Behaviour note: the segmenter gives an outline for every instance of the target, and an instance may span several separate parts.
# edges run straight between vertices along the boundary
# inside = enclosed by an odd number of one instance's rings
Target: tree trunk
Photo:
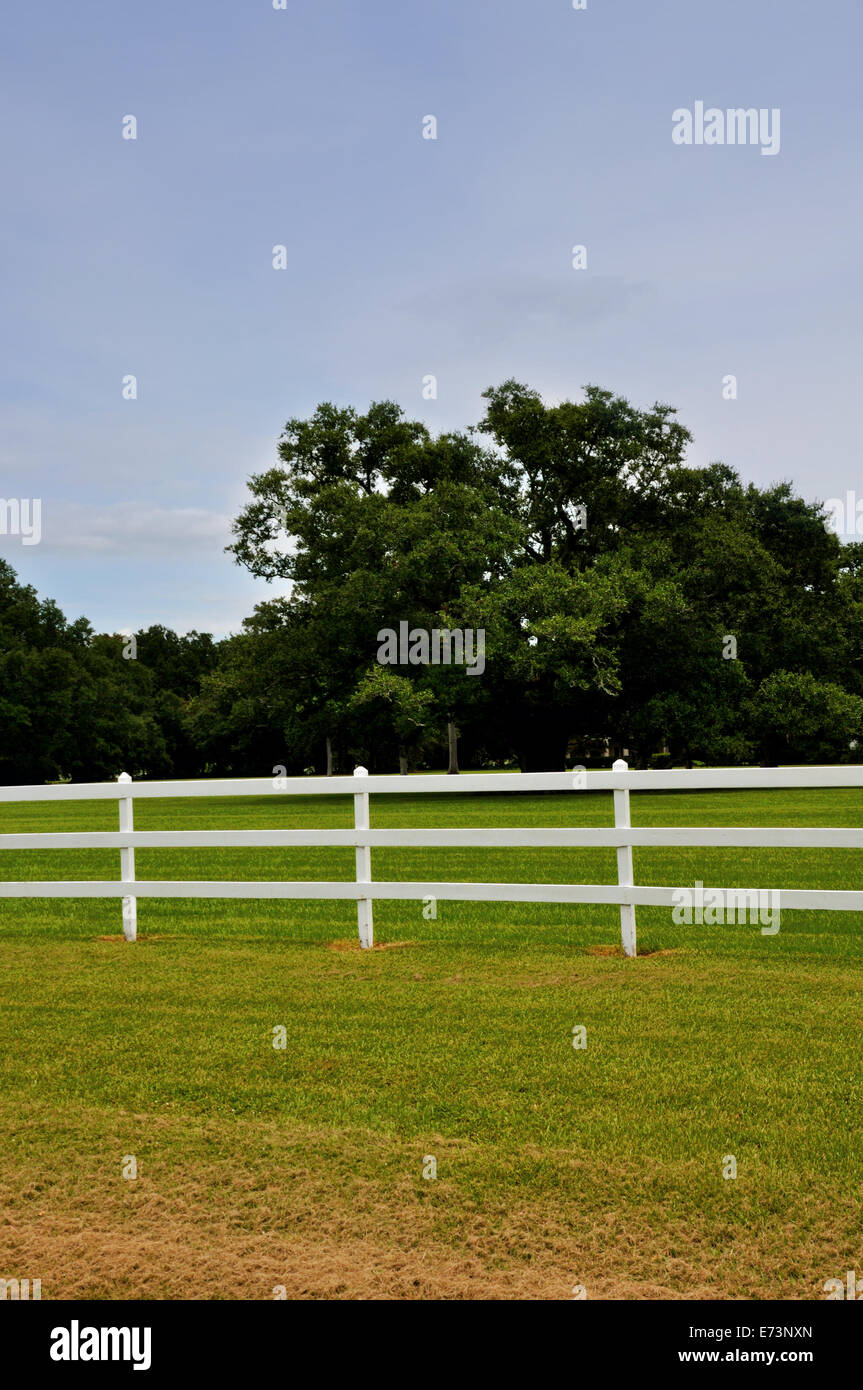
[[[400,775],[408,775],[408,760],[404,749],[399,749],[399,771]]]
[[[448,722],[448,739],[449,757],[448,774],[459,774],[457,742],[458,736],[458,732],[454,721],[451,718]]]
[[[328,777],[333,775],[333,751],[331,738],[327,735],[326,740],[326,774]]]

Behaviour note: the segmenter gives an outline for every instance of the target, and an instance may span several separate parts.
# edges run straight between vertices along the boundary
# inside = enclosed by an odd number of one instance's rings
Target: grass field
[[[862,1267],[860,1142],[863,914],[784,912],[777,936],[762,936],[758,926],[673,926],[669,909],[638,908],[639,959],[619,956],[617,908],[439,902],[436,921],[424,919],[422,902],[375,903],[376,950],[358,952],[355,903],[141,900],[138,944],[122,943],[119,901],[0,900],[0,1042],[3,1070],[0,1128],[0,1276],[41,1278],[43,1298],[272,1298],[278,1285],[292,1298],[571,1298],[577,1284],[592,1298],[822,1299],[825,1280]],[[636,882],[754,887],[861,887],[863,856],[857,851],[635,849]],[[803,791],[632,795],[633,824],[861,826],[863,792]],[[434,850],[373,850],[375,878],[616,882],[613,850]],[[372,797],[372,825],[612,825],[611,794]],[[136,851],[139,878],[353,879],[353,850]],[[136,802],[137,829],[352,826],[350,797]],[[0,832],[117,828],[115,802],[0,805]],[[7,878],[118,878],[117,851],[3,852],[0,871]],[[587,1027],[587,1050],[571,1046],[576,1024]],[[738,1178],[723,1179],[724,1156],[736,1157]],[[126,1155],[137,1159],[137,1179],[121,1176]],[[277,1025],[287,1028],[286,1049],[272,1047]],[[437,1178],[423,1178],[426,1156],[436,1158]]]

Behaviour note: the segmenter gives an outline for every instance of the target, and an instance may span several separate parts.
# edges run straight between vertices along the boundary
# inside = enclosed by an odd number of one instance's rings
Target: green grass
[[[422,902],[375,903],[376,941],[402,947],[365,953],[331,948],[357,937],[353,902],[141,900],[138,944],[98,940],[121,932],[119,901],[0,900],[0,1044],[3,1050],[0,1275],[43,1277],[43,1296],[269,1297],[277,1282],[298,1296],[566,1296],[580,1282],[592,1297],[821,1297],[824,1281],[863,1261],[859,1233],[863,913],[783,912],[779,935],[764,938],[757,926],[673,926],[669,909],[637,909],[639,947],[653,953],[631,961],[594,951],[620,941],[616,907],[438,902],[436,920],[424,919]],[[859,851],[635,849],[635,882],[774,888],[858,886],[863,864]],[[861,825],[863,793],[853,790],[633,795],[633,824]],[[616,882],[613,850],[372,850],[376,879]],[[611,794],[372,797],[373,826],[612,825]],[[353,879],[353,850],[137,850],[139,878]],[[351,826],[350,797],[136,801],[136,829]],[[0,832],[117,828],[115,803],[2,804]],[[117,851],[10,852],[0,858],[5,879],[118,877]],[[135,1153],[141,1173],[134,1184],[120,1179],[120,1158]],[[572,1049],[573,1025],[587,1027],[588,1049]],[[422,1180],[424,1155],[438,1158],[437,1180]],[[722,1179],[723,1155],[736,1156],[737,1181]],[[287,1050],[272,1049],[272,1028],[286,1025]]]

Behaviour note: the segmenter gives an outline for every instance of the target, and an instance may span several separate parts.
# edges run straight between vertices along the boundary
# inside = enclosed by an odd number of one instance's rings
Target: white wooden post
[[[366,949],[373,947],[373,927],[372,900],[368,898],[360,898],[357,902],[359,939],[361,948]],[[370,826],[369,792],[364,791],[354,794],[355,830],[367,830]],[[371,883],[371,848],[367,845],[356,847],[356,879],[358,883]],[[368,775],[366,768],[359,766],[354,769],[354,777],[364,777]]]
[[[634,905],[620,905],[621,939],[624,955],[628,957],[636,957],[636,929]],[[630,800],[628,787],[613,790],[615,824],[615,828],[626,829],[631,828],[630,809]],[[634,882],[633,855],[631,845],[617,847],[618,882],[620,886],[632,886]],[[628,769],[627,761],[618,758],[613,765],[613,773],[626,773]]]
[[[133,896],[124,896],[122,902],[123,934],[126,941],[133,942],[137,939],[137,899]],[[119,797],[119,828],[121,832],[130,832],[134,829],[133,814],[133,797]],[[135,882],[135,863],[134,848],[121,848],[121,881]],[[130,774],[123,773],[118,776],[118,783],[132,783]]]

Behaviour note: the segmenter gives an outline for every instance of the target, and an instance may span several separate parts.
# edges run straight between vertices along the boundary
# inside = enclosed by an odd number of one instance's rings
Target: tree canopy
[[[435,437],[392,402],[373,403],[365,415],[324,403],[309,420],[289,420],[278,446],[279,463],[249,481],[251,500],[236,519],[231,553],[259,577],[292,581],[291,595],[276,614],[264,604],[271,648],[296,641],[305,649],[306,704],[316,688],[315,714],[295,726],[316,763],[322,738],[380,765],[438,755],[447,723],[455,720],[471,761],[516,762],[525,769],[545,769],[626,749],[636,766],[658,760],[740,762],[857,757],[862,725],[860,547],[839,545],[818,502],[805,502],[786,481],[764,489],[747,484],[727,464],[688,467],[685,456],[691,437],[668,404],[642,410],[596,385],[585,388],[583,401],[545,404],[537,391],[512,380],[484,392],[485,412],[475,427]],[[377,633],[402,621],[413,629],[472,629],[486,633],[483,678],[466,680],[463,667],[403,664],[383,674],[376,666]],[[807,708],[824,712],[818,730],[791,715],[805,686]],[[411,738],[396,729],[397,711],[414,710]],[[247,636],[261,635],[254,619]]]
[[[230,554],[255,577],[288,585],[288,594],[260,602],[237,634],[221,641],[154,625],[129,637],[95,633],[84,617],[71,622],[0,562],[0,777],[7,782],[114,777],[122,769],[139,776],[269,775],[273,768],[344,770],[359,762],[378,770],[455,765],[456,737],[464,764],[550,770],[627,754],[632,764],[843,761],[863,758],[863,543],[840,544],[819,501],[805,501],[785,481],[758,488],[722,462],[696,469],[685,461],[691,436],[666,403],[642,410],[598,386],[587,386],[580,402],[545,403],[537,391],[512,379],[484,392],[484,413],[473,427],[436,436],[391,401],[372,403],[366,412],[322,403],[309,418],[287,421],[273,466],[249,479],[249,499],[234,522]],[[411,651],[383,661],[382,634],[404,630]]]

